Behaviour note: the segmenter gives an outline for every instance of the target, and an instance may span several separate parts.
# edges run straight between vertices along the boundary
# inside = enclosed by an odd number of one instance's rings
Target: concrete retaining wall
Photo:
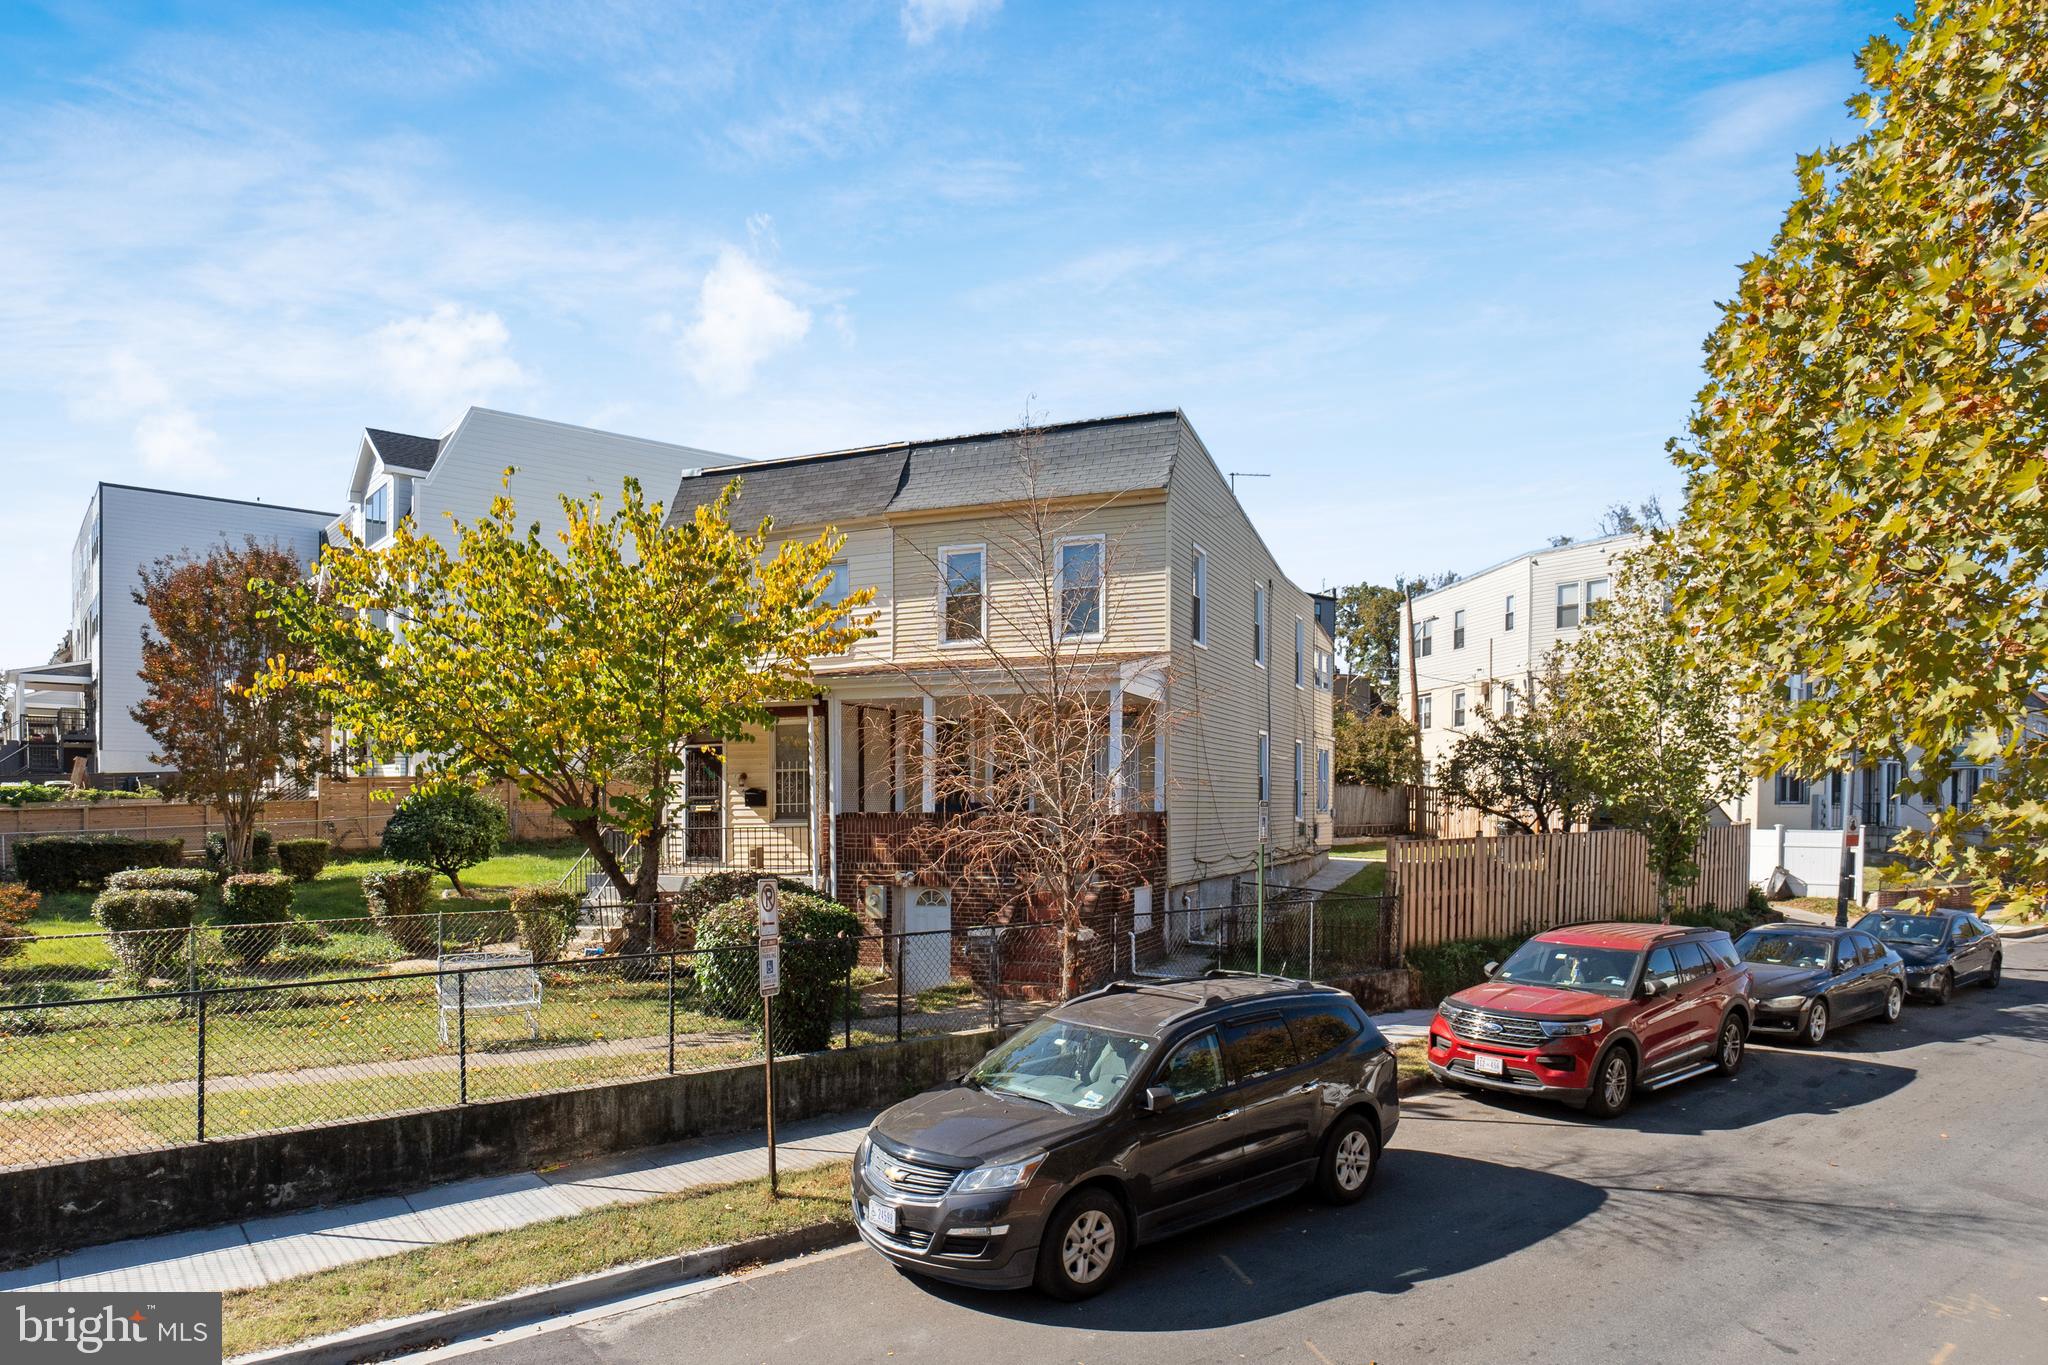
[[[157,1151],[0,1172],[0,1267],[25,1264],[84,1246],[416,1189],[455,1179],[528,1170],[563,1161],[761,1126],[765,1112],[762,1066],[754,1063],[653,1079],[191,1145]],[[890,1104],[958,1075],[978,1060],[1001,1035],[984,1029],[853,1050],[811,1053],[777,1060],[777,1117],[786,1121]]]

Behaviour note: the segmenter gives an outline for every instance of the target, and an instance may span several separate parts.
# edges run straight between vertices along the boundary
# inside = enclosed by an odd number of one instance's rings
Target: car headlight
[[[1780,1010],[1796,1010],[1802,1008],[1806,1002],[1806,996],[1796,994],[1776,997],[1768,999],[1763,1002],[1768,1008]]]
[[[1015,1162],[983,1166],[967,1172],[958,1178],[954,1186],[954,1193],[966,1194],[988,1192],[1019,1188],[1030,1182],[1047,1158],[1047,1154],[1041,1153]]]
[[[1596,1017],[1578,1021],[1542,1021],[1540,1026],[1547,1037],[1555,1038],[1596,1034],[1604,1028],[1604,1021]]]

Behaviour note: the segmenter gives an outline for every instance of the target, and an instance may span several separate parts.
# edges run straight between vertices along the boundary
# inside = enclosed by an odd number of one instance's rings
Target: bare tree
[[[980,646],[901,671],[916,690],[934,698],[940,735],[931,779],[935,810],[945,818],[922,825],[910,838],[910,851],[927,868],[967,885],[980,884],[1028,918],[1058,923],[1061,989],[1069,995],[1080,987],[1093,928],[1085,921],[1104,891],[1149,878],[1158,853],[1155,824],[1130,818],[1153,803],[1140,785],[1164,717],[1166,656],[1118,652],[1110,642],[1121,591],[1113,495],[1062,497],[1048,484],[1042,434],[1028,424],[1014,434],[1018,495],[988,536],[978,586],[955,567],[933,563],[946,587],[941,629],[950,641],[980,637]],[[1125,685],[1140,676],[1154,682],[1146,705],[1127,705]]]

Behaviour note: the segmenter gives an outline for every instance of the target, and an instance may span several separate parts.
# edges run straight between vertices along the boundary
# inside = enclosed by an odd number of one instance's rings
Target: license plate
[[[1475,1056],[1474,1065],[1475,1071],[1483,1075],[1500,1076],[1504,1075],[1504,1060],[1497,1056],[1481,1054]]]
[[[868,1207],[868,1222],[879,1231],[892,1234],[898,1230],[897,1211],[894,1207],[874,1201]]]

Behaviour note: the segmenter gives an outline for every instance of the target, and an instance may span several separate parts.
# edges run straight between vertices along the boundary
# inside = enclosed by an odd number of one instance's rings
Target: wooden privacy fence
[[[1339,839],[1386,835],[1408,835],[1447,838],[1475,836],[1484,832],[1483,819],[1477,812],[1450,802],[1434,787],[1409,784],[1389,787],[1341,784],[1334,789],[1333,834]]]
[[[1578,923],[1606,920],[1654,921],[1659,915],[1655,881],[1647,867],[1644,837],[1631,831],[1609,829],[1484,838],[1395,840],[1388,849],[1388,891],[1398,897],[1404,949],[1462,939],[1502,937]],[[1748,896],[1748,824],[1711,827],[1701,839],[1696,856],[1702,875],[1684,894],[1684,908],[1735,908]]]

